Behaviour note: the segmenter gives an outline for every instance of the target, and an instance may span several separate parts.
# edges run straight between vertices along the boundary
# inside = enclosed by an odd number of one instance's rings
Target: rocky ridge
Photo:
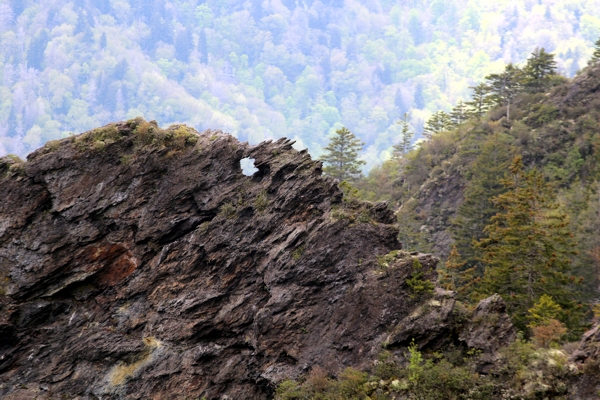
[[[432,288],[437,260],[429,255],[401,251],[393,216],[385,203],[370,204],[345,199],[335,180],[321,175],[321,163],[312,160],[306,151],[296,151],[288,139],[251,146],[219,131],[197,132],[183,125],[161,130],[155,123],[134,119],[50,143],[30,155],[27,162],[11,157],[0,158],[0,351],[0,396],[9,399],[70,397],[87,398],[271,398],[279,381],[300,376],[317,365],[334,375],[347,366],[368,368],[384,346],[401,359],[413,338],[421,349],[439,349],[450,344],[478,349],[484,354],[479,369],[484,373],[495,360],[495,352],[516,337],[499,296],[485,300],[471,313],[458,305],[452,292]],[[239,168],[241,158],[252,158],[258,171],[246,177]]]

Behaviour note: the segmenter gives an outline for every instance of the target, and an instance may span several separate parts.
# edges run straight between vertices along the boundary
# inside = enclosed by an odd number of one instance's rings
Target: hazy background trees
[[[422,0],[410,2],[364,1],[287,1],[247,2],[187,1],[91,0],[36,2],[29,0],[0,1],[0,151],[25,155],[43,142],[119,119],[140,115],[163,124],[185,122],[199,129],[220,128],[243,140],[254,142],[287,135],[318,158],[332,133],[344,125],[366,143],[364,171],[392,156],[392,146],[398,143],[401,126],[395,123],[410,110],[410,124],[417,140],[427,119],[438,110],[450,113],[459,100],[471,99],[470,87],[483,81],[484,76],[502,72],[506,63],[522,64],[537,47],[555,54],[558,70],[569,77],[586,64],[593,51],[593,44],[600,35],[600,12],[593,2],[559,0],[549,4],[528,0],[517,3],[505,0],[495,2]]]

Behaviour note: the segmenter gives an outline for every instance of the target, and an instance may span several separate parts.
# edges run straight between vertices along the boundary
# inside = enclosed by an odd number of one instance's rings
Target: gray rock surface
[[[250,146],[220,132],[199,133],[178,125],[162,131],[153,123],[137,120],[112,125],[46,145],[29,156],[27,163],[5,156],[0,163],[0,283],[0,397],[17,396],[24,391],[41,396],[80,396],[84,398],[174,398],[193,397],[268,398],[279,380],[299,375],[315,364],[334,372],[347,365],[362,366],[380,349],[385,330],[411,309],[416,300],[408,295],[404,279],[411,271],[398,271],[394,277],[382,276],[377,257],[399,248],[393,215],[382,205],[346,203],[335,180],[321,176],[321,165],[286,139]],[[253,158],[259,171],[250,177],[243,175],[238,162],[245,157]],[[421,256],[424,269],[433,271],[437,260],[429,256]]]
[[[335,375],[345,367],[367,368],[386,344],[401,353],[413,337],[423,347],[433,348],[458,339],[461,324],[452,293],[437,289],[434,295],[413,293],[407,282],[418,259],[423,279],[434,280],[437,259],[429,255],[401,252],[393,215],[384,204],[360,203],[344,199],[336,181],[321,175],[321,165],[286,139],[250,146],[218,131],[200,133],[181,125],[162,130],[155,123],[135,120],[108,126],[49,144],[29,156],[27,163],[9,156],[0,160],[0,397],[10,399],[74,397],[84,399],[208,398],[255,399],[271,398],[277,382],[303,374],[317,365]],[[241,158],[255,158],[256,174],[245,177],[240,168]],[[478,347],[476,328],[494,335],[495,327],[473,328],[462,341]],[[486,342],[481,346],[485,351],[497,349]]]

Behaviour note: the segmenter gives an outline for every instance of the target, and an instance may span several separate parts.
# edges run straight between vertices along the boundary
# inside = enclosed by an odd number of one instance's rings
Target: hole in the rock
[[[240,160],[240,166],[244,175],[248,176],[252,176],[254,173],[258,171],[258,167],[257,169],[254,164],[255,159],[251,158],[244,158]]]

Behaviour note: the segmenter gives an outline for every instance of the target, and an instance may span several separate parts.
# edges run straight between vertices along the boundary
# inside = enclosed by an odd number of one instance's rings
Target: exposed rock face
[[[418,272],[423,281],[434,279],[437,260],[433,256],[400,251],[393,215],[385,205],[346,201],[334,180],[321,176],[321,166],[304,151],[297,152],[286,139],[250,146],[219,132],[198,133],[180,125],[162,131],[154,124],[138,120],[113,125],[50,144],[30,155],[27,163],[8,157],[0,159],[0,376],[0,397],[11,399],[70,396],[86,398],[270,398],[278,381],[303,374],[317,364],[334,374],[345,366],[367,367],[386,344],[399,350],[414,338],[423,347],[434,348],[452,342],[472,343],[472,332],[461,338],[453,293],[437,289],[434,296],[418,292],[406,282]],[[251,178],[242,174],[239,163],[244,156],[254,158],[258,171]]]
[[[574,381],[569,398],[573,400],[583,400],[597,398],[600,392],[600,326],[596,326],[584,334],[579,347],[572,355],[570,361],[576,364],[582,373]]]
[[[196,133],[178,125],[165,130],[140,120],[116,124],[50,144],[30,155],[27,163],[6,157],[0,160],[0,302],[0,398],[25,398],[36,393],[43,397],[66,395],[93,398],[176,398],[191,397],[268,398],[275,383],[285,377],[295,377],[317,363],[334,372],[345,365],[362,366],[380,351],[387,329],[408,314],[419,300],[411,296],[405,282],[412,269],[396,267],[393,277],[383,272],[376,257],[400,248],[392,214],[382,205],[346,203],[334,180],[321,176],[321,166],[304,151],[298,152],[284,139],[251,147],[219,132]],[[243,175],[238,162],[244,157],[253,157],[259,171],[251,177]],[[416,256],[431,277],[437,260],[430,256]]]
[[[480,372],[490,372],[493,368],[497,360],[496,354],[501,348],[510,344],[516,339],[516,332],[509,317],[506,312],[506,304],[500,296],[496,294],[486,299],[482,300],[475,309],[470,319],[465,323],[458,338],[465,343],[467,347],[477,349],[483,352],[479,362],[479,368]]]

